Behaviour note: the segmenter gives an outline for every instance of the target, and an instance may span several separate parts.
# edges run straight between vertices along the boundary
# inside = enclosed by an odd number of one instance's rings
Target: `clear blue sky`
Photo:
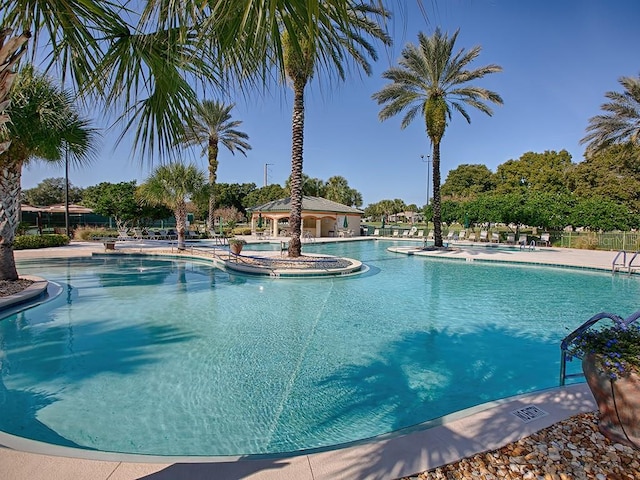
[[[599,114],[607,91],[622,91],[617,79],[623,76],[640,76],[640,0],[422,0],[427,16],[423,16],[415,0],[407,0],[402,19],[398,14],[391,24],[395,43],[390,50],[379,49],[380,57],[370,78],[352,75],[346,83],[329,86],[327,82],[313,82],[306,92],[304,170],[307,175],[325,180],[334,175],[344,176],[351,186],[363,194],[364,206],[381,200],[399,198],[422,207],[426,199],[426,166],[419,156],[431,154],[423,120],[417,119],[405,131],[399,128],[401,116],[381,123],[377,117],[380,107],[370,97],[385,84],[381,73],[396,62],[405,43],[416,43],[418,30],[431,35],[437,26],[451,33],[460,27],[457,47],[468,49],[478,44],[483,48],[475,66],[497,63],[504,71],[474,83],[497,92],[503,97],[504,105],[495,107],[493,118],[469,108],[471,125],[458,114],[453,116],[442,143],[441,154],[443,182],[448,171],[462,164],[484,164],[494,171],[498,165],[528,152],[568,149],[575,163],[583,160],[584,147],[580,144],[590,117]],[[269,164],[267,181],[284,185],[290,171],[292,95],[282,88],[269,95],[235,99],[234,118],[244,121],[241,129],[248,133],[253,148],[246,158],[221,149],[217,181],[227,183],[254,183],[263,187],[265,164]],[[119,131],[105,132],[99,158],[92,166],[69,171],[72,185],[84,187],[102,182],[143,181],[151,171],[148,163],[131,157],[129,145],[113,146]],[[64,176],[64,169],[35,162],[23,170],[22,188],[33,188],[44,178]],[[184,156],[206,169],[206,162],[198,153]],[[102,124],[103,118],[95,117],[96,126]],[[396,10],[400,2],[391,1]]]

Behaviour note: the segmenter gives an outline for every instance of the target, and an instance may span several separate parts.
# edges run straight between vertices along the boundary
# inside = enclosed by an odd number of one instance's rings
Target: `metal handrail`
[[[583,373],[569,374],[566,373],[566,363],[568,359],[567,351],[570,345],[579,335],[593,326],[601,320],[606,319],[611,320],[619,327],[626,328],[626,327],[640,318],[640,310],[634,313],[625,319],[624,319],[618,315],[607,312],[601,312],[595,315],[581,325],[564,338],[561,343],[560,386],[564,386],[566,378],[582,377]]]
[[[616,255],[612,263],[612,273],[615,273],[616,269],[616,265],[621,265],[621,267],[625,267],[626,265],[626,256],[627,252],[624,250],[620,250]],[[617,261],[620,256],[621,254],[623,257],[622,263],[620,264]]]
[[[631,275],[632,273],[632,265],[635,259],[637,258],[640,253],[640,252],[636,251],[629,261],[628,266],[628,274]]]

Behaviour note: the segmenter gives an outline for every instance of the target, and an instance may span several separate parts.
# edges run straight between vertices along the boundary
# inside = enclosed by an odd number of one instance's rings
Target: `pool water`
[[[274,454],[326,448],[400,430],[465,408],[520,393],[558,385],[560,339],[592,315],[603,310],[626,316],[638,309],[640,291],[637,278],[577,270],[444,261],[387,252],[386,248],[403,242],[369,241],[303,246],[307,250],[361,259],[370,269],[365,273],[347,278],[277,279],[230,274],[204,262],[107,255],[94,258],[19,261],[20,274],[37,274],[62,285],[64,293],[56,299],[0,321],[0,430],[19,436],[64,445],[104,451],[164,455],[231,455]]]

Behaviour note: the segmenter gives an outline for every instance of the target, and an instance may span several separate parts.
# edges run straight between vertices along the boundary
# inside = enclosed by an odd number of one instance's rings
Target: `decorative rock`
[[[416,475],[410,480],[447,480],[451,479],[480,480],[606,480],[610,479],[629,480],[640,479],[640,451],[618,443],[614,443],[598,432],[596,413],[590,413],[575,416],[535,433],[528,437],[493,451],[481,454]],[[409,480],[408,476],[401,480]]]

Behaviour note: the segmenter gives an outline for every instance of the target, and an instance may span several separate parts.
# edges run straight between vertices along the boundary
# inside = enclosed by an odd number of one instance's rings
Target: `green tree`
[[[137,187],[136,180],[126,182],[115,183],[103,182],[97,185],[88,187],[84,190],[83,204],[90,208],[97,214],[109,217],[113,217],[119,229],[123,228],[131,223],[139,223],[143,218],[159,219],[163,219],[172,215],[172,211],[163,206],[145,206],[136,197]]]
[[[629,144],[640,147],[640,76],[636,77],[620,77],[619,82],[624,89],[623,93],[611,91],[604,94],[610,101],[600,107],[605,113],[590,118],[586,136],[581,140],[581,144],[587,144],[586,155],[588,157],[612,145],[621,144]]]
[[[358,207],[362,205],[362,196],[358,191],[350,187],[349,187],[347,179],[341,176],[332,176],[327,181],[325,185],[325,192],[323,197],[335,202],[345,205]]]
[[[441,189],[442,196],[448,196],[456,198],[465,198],[474,197],[479,194],[491,191],[495,188],[493,174],[489,168],[484,165],[476,164],[477,165],[463,164],[450,171]]]
[[[479,45],[466,52],[463,49],[456,53],[454,49],[459,30],[450,37],[437,28],[433,36],[427,37],[421,31],[418,35],[418,45],[408,44],[403,50],[398,67],[393,67],[383,73],[383,78],[392,81],[372,96],[380,105],[385,104],[379,114],[380,120],[386,120],[405,110],[407,111],[401,123],[401,128],[406,128],[420,112],[426,124],[426,131],[432,145],[433,187],[433,214],[435,246],[442,247],[442,232],[440,179],[440,145],[453,110],[459,112],[469,124],[471,119],[464,105],[473,107],[488,115],[492,116],[492,111],[486,102],[503,104],[501,97],[496,93],[484,88],[468,85],[469,82],[480,79],[489,74],[503,71],[499,65],[489,65],[469,70],[469,64],[477,58],[481,50]]]
[[[570,175],[570,184],[574,194],[581,198],[598,197],[607,199],[619,204],[625,205],[631,212],[640,213],[640,146],[627,145],[614,145],[602,150],[595,152],[574,167]]]
[[[272,184],[261,188],[255,189],[249,193],[243,198],[242,203],[244,210],[258,206],[276,200],[281,199],[287,196],[285,189],[278,184]]]
[[[231,111],[235,105],[214,101],[204,100],[196,106],[192,121],[185,125],[185,134],[182,143],[188,146],[204,146],[202,156],[207,155],[208,161],[210,198],[208,204],[208,211],[207,226],[209,230],[213,230],[214,218],[214,211],[216,207],[215,187],[217,176],[219,144],[223,145],[233,154],[237,151],[246,156],[246,151],[251,149],[247,134],[236,129],[243,123],[238,120],[232,120]]]
[[[245,214],[246,212],[244,205],[244,199],[252,192],[257,189],[255,183],[233,184],[219,183],[221,184],[216,184],[216,208],[233,207]]]
[[[156,168],[148,179],[138,189],[137,194],[142,202],[149,205],[163,205],[172,210],[175,216],[178,235],[178,250],[185,250],[185,235],[187,216],[187,200],[192,196],[200,194],[207,186],[204,174],[193,165],[185,165],[181,163],[170,163]]]
[[[318,34],[311,36],[308,29],[297,31],[286,30],[282,33],[283,57],[283,71],[288,79],[294,94],[292,128],[291,182],[290,187],[291,207],[289,221],[291,232],[288,253],[289,257],[299,257],[301,252],[302,198],[303,151],[304,135],[304,91],[314,72],[316,65],[322,61],[331,62],[335,72],[342,81],[345,77],[344,63],[351,58],[365,73],[370,74],[371,68],[365,56],[377,60],[377,53],[364,34],[390,45],[391,39],[374,19],[383,19],[389,14],[380,7],[351,0],[345,0],[341,10],[347,14],[338,19],[330,2],[318,2],[316,11]],[[285,26],[290,20],[290,15],[285,15],[280,19]]]
[[[18,280],[13,251],[13,243],[17,226],[21,195],[20,190],[22,167],[30,161],[38,159],[50,162],[62,162],[66,153],[71,162],[81,165],[92,159],[97,132],[89,126],[88,122],[80,117],[74,103],[73,95],[61,89],[49,78],[35,72],[32,67],[25,67],[20,73],[11,92],[11,105],[8,110],[11,120],[2,133],[2,141],[10,142],[9,146],[0,156],[0,251],[0,280]]]
[[[608,199],[600,197],[582,198],[577,203],[571,217],[571,224],[575,227],[584,227],[598,231],[626,230],[638,227],[637,215],[632,215],[627,208]]]
[[[302,181],[302,195],[320,197],[324,198],[326,189],[326,184],[322,179],[309,177],[309,176],[303,173],[301,183]],[[288,177],[285,183],[285,196],[290,196],[291,192],[291,176]]]
[[[529,191],[564,193],[569,193],[569,183],[568,179],[574,166],[571,161],[571,156],[565,149],[559,152],[547,151],[541,154],[530,152],[525,153],[517,160],[510,160],[498,166],[495,176],[496,191],[500,193],[509,193],[516,192],[524,188]]]
[[[27,204],[37,206],[46,206],[65,203],[65,183],[66,181],[64,177],[57,177],[55,178],[47,178],[43,180],[35,187],[31,189],[23,190],[23,199]],[[68,187],[69,203],[79,203],[83,200],[84,191],[81,187],[75,187],[70,182]]]

